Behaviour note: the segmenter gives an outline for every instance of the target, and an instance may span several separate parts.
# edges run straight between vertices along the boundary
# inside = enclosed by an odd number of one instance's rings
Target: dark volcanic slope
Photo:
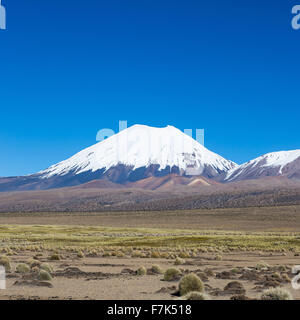
[[[131,188],[121,188],[109,189],[101,187],[96,189],[97,181],[90,183],[90,186],[55,189],[43,191],[11,192],[6,192],[0,193],[0,212],[10,212],[79,211],[87,212],[92,211],[126,211],[149,210],[181,210],[206,208],[210,209],[215,208],[220,208],[262,206],[296,205],[300,204],[300,185],[298,180],[272,179],[261,179],[259,184],[256,180],[251,183],[241,182],[232,183],[224,185],[220,184],[205,186],[188,187],[187,185],[178,185],[176,188],[164,190],[164,188],[160,188],[154,191]],[[153,180],[149,185],[153,188]]]
[[[59,175],[51,177],[45,179],[39,174],[21,177],[0,178],[0,192],[13,191],[50,190],[48,189],[62,188],[82,185],[97,180],[97,187],[101,186],[111,188],[122,188],[124,185],[133,186],[135,182],[140,182],[141,187],[143,188],[144,181],[143,180],[148,178],[153,180],[155,185],[159,181],[155,178],[162,178],[162,181],[173,180],[174,184],[181,184],[183,185],[193,181],[195,177],[188,177],[180,176],[180,171],[178,167],[167,167],[160,171],[158,165],[151,165],[148,167],[142,167],[134,170],[130,167],[122,165],[119,165],[106,171],[104,169],[93,172],[89,171],[78,174],[71,172],[65,175]],[[203,172],[204,176],[198,177],[197,176],[199,184],[216,184],[207,177],[212,177],[208,168]],[[178,176],[177,179],[173,177]]]

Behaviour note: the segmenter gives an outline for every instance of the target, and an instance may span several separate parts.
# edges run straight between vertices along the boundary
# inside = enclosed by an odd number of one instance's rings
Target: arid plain
[[[293,266],[299,265],[300,243],[300,206],[283,206],[279,207],[174,211],[75,213],[1,213],[0,218],[0,257],[6,261],[7,269],[7,290],[0,290],[0,299],[166,299],[187,299],[180,291],[180,280],[192,272],[201,280],[206,299],[261,299],[266,289],[279,288],[286,290],[296,299],[300,299],[300,290],[292,290],[291,279],[296,276],[292,273]]]

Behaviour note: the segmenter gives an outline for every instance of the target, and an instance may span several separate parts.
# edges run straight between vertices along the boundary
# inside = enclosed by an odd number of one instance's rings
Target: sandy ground
[[[187,259],[183,265],[174,266],[174,260],[164,259],[158,259],[103,257],[92,257],[78,258],[69,254],[64,255],[60,261],[49,261],[46,254],[38,259],[42,262],[47,262],[54,268],[53,279],[47,283],[52,287],[41,287],[46,284],[36,280],[36,274],[32,271],[23,275],[13,272],[7,274],[7,290],[0,290],[0,300],[15,299],[77,299],[146,300],[157,299],[161,300],[178,299],[178,287],[179,279],[172,281],[164,281],[162,274],[139,276],[133,273],[141,266],[148,268],[157,263],[163,270],[173,267],[180,269],[183,275],[190,272],[199,273],[209,267],[215,274],[207,277],[208,279],[204,281],[207,293],[214,299],[220,300],[229,299],[239,292],[224,292],[224,286],[233,281],[237,281],[242,284],[246,291],[244,295],[250,298],[259,299],[263,290],[273,283],[268,283],[264,277],[271,277],[275,270],[275,266],[282,265],[289,267],[300,264],[300,258],[290,254],[286,256],[279,254],[264,254],[237,252],[224,255],[222,261],[213,260],[213,255],[205,254],[193,259]],[[11,257],[13,271],[19,263],[33,259],[32,252]],[[291,292],[295,299],[300,299],[300,290],[293,290],[290,282],[283,282],[278,285]],[[262,260],[270,265],[270,271],[259,271],[254,269],[257,263]],[[257,275],[256,279],[249,280],[239,279],[249,271]],[[239,272],[235,274],[225,274],[220,278],[221,271],[231,271],[235,267]],[[243,271],[244,266],[250,268],[248,271]],[[258,277],[265,280],[260,281]]]
[[[224,291],[224,287],[230,282],[238,281],[245,290],[242,295],[254,299],[260,298],[262,291],[267,288],[280,286],[291,292],[295,299],[300,299],[300,290],[293,290],[290,281],[282,279],[287,276],[293,278],[291,268],[296,265],[300,265],[300,257],[289,251],[284,254],[280,253],[238,252],[222,253],[222,262],[214,259],[216,253],[200,253],[196,257],[186,259],[184,264],[174,266],[174,259],[122,257],[112,257],[94,256],[78,258],[77,254],[68,252],[60,252],[62,258],[58,261],[49,260],[50,252],[43,251],[41,256],[35,257],[42,263],[48,263],[53,267],[52,280],[47,282],[39,281],[36,273],[33,269],[28,273],[24,274],[16,273],[16,266],[33,258],[37,253],[28,251],[18,252],[9,257],[11,261],[11,272],[7,274],[7,290],[0,290],[0,299],[79,299],[146,300],[157,299],[161,300],[178,299],[178,290],[179,278],[174,281],[163,281],[163,274],[148,274],[144,276],[136,276],[136,271],[140,266],[144,266],[148,269],[155,264],[159,265],[163,271],[171,267],[179,268],[182,276],[188,273],[193,272],[204,277],[205,290],[212,299],[228,299],[240,293]],[[203,230],[233,230],[254,232],[269,231],[300,232],[300,212],[299,207],[289,207],[259,208],[181,211],[176,212],[84,213],[74,213],[0,214],[0,225],[64,225],[118,227],[134,227]],[[270,267],[266,270],[256,270],[255,266],[261,261],[268,263]],[[287,267],[284,271],[278,269],[279,265]],[[213,270],[213,274],[207,274],[206,268]],[[4,237],[0,246],[6,246]],[[280,279],[274,278],[276,271],[278,276],[278,272]],[[232,269],[236,269],[233,274]]]

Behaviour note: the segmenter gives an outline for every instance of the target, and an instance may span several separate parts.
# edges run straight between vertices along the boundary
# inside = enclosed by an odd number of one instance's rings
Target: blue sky
[[[241,163],[264,153],[286,149],[300,149],[299,117],[300,113],[300,62],[300,31],[291,29],[292,7],[300,1],[276,0],[269,1],[255,0],[248,1],[232,0],[201,1],[197,0],[100,0],[70,1],[64,0],[42,1],[38,0],[14,1],[3,0],[2,4],[7,8],[7,31],[0,30],[0,103],[1,116],[0,137],[0,176],[29,174],[43,169],[72,155],[76,152],[95,143],[96,132],[103,128],[118,129],[118,120],[127,120],[130,126],[137,123],[155,126],[174,125],[180,129],[191,128],[206,128],[206,147],[231,160]]]

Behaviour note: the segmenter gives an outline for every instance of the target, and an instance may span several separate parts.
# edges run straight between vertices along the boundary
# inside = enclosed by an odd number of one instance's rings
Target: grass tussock
[[[190,292],[195,292],[193,291],[199,292],[203,292],[204,290],[204,285],[201,279],[196,275],[192,273],[187,275],[186,275],[180,280],[179,285],[179,291],[181,296],[183,296],[189,293]]]
[[[163,272],[162,268],[158,265],[153,265],[151,268],[151,272],[154,274],[163,274]]]
[[[193,291],[191,292],[190,292],[186,295],[181,298],[184,300],[191,300],[189,301],[196,300],[211,300],[211,297],[207,294],[203,292]]]
[[[273,288],[265,290],[262,294],[261,297],[262,300],[293,300],[293,298],[290,292],[285,289],[278,287],[277,288]]]
[[[177,257],[174,262],[174,265],[181,265],[185,263],[185,260],[181,258]]]
[[[39,280],[44,281],[51,281],[52,279],[52,277],[49,272],[48,272],[44,270],[40,270],[39,274],[38,276]]]
[[[181,273],[178,269],[174,268],[170,268],[166,270],[164,274],[164,280],[167,281],[173,281],[178,279]]]
[[[9,258],[5,256],[1,256],[0,259],[0,266],[3,266],[4,267],[6,272],[11,271],[11,266]]]
[[[147,274],[147,270],[144,266],[140,266],[142,267],[138,268],[136,272],[138,276],[143,276]]]
[[[49,260],[53,261],[57,261],[60,260],[60,256],[58,254],[54,254],[50,256],[49,259]]]
[[[19,273],[28,273],[30,272],[30,268],[29,265],[28,265],[24,263],[20,263],[22,264],[18,264],[16,268],[16,272]]]
[[[256,265],[255,269],[256,267],[256,270],[262,271],[266,271],[270,268],[269,264],[263,261],[261,261]]]
[[[40,265],[40,269],[48,272],[49,274],[53,273],[53,269],[51,265],[47,263],[44,263]]]

